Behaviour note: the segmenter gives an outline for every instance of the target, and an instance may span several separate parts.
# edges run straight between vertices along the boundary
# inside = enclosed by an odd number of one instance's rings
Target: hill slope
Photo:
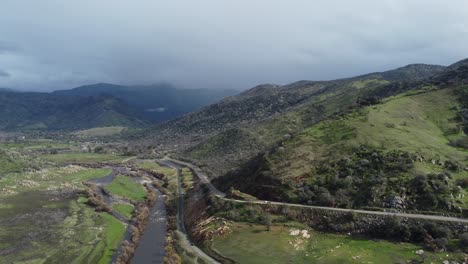
[[[464,182],[468,176],[468,137],[462,128],[463,124],[460,114],[463,107],[461,91],[468,92],[468,86],[457,86],[451,88],[415,91],[388,98],[384,103],[358,109],[349,114],[320,122],[307,128],[268,153],[260,157],[243,170],[218,180],[220,186],[233,186],[245,192],[267,199],[285,200],[308,204],[357,208],[367,206],[427,210],[442,210],[455,211],[459,208],[468,208],[468,201],[463,199],[468,190],[460,189],[459,185],[468,187]]]
[[[407,66],[386,72],[374,73],[356,77],[332,81],[302,81],[283,86],[275,85],[260,85],[238,95],[227,98],[218,103],[205,107],[199,111],[156,126],[146,131],[145,145],[148,139],[169,149],[177,149],[182,156],[204,162],[209,166],[215,176],[221,175],[240,166],[261,152],[268,150],[271,146],[295,133],[326,118],[351,110],[359,105],[371,103],[377,99],[384,91],[386,96],[403,91],[414,88],[422,83],[429,76],[443,72],[446,67],[420,64]],[[239,151],[233,152],[225,146],[244,146]],[[236,135],[243,134],[237,141],[231,138],[232,134]],[[248,142],[256,142],[251,146],[243,142],[248,134]],[[229,145],[223,142],[229,140]]]

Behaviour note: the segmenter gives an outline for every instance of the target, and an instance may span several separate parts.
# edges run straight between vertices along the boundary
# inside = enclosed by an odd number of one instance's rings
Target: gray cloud
[[[5,77],[9,77],[10,75],[8,72],[1,69],[0,70],[0,78]]]
[[[411,63],[448,64],[468,56],[468,2],[464,0],[452,0],[450,4],[435,0],[358,0],[354,1],[334,0],[297,0],[287,1],[253,0],[226,1],[212,0],[187,1],[135,0],[29,1],[26,9],[23,1],[3,0],[0,12],[0,65],[11,73],[10,78],[0,78],[0,87],[42,90],[61,89],[96,82],[109,82],[127,84],[145,84],[164,81],[187,87],[232,88],[245,89],[260,83],[286,83],[304,79],[331,79],[389,69]]]
[[[20,48],[10,43],[6,42],[4,42],[0,40],[0,54],[5,53],[16,52],[20,50]]]

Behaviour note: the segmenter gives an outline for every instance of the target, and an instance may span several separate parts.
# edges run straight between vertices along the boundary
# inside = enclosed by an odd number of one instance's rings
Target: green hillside
[[[236,96],[230,97],[216,104],[206,107],[199,111],[160,125],[148,130],[146,138],[163,145],[167,144],[170,148],[177,144],[181,156],[203,162],[210,169],[213,177],[223,175],[250,161],[259,154],[270,150],[273,146],[295,134],[300,133],[303,129],[323,120],[351,111],[363,105],[374,104],[382,98],[424,86],[427,77],[440,73],[446,67],[420,64],[407,66],[386,72],[376,73],[340,80],[315,82],[311,81],[301,81],[284,86],[272,85],[260,85]],[[233,152],[213,151],[209,152],[205,151],[206,155],[201,155],[200,149],[213,149],[223,137],[228,140],[239,151]],[[237,141],[230,136],[233,130],[240,130],[248,134],[248,141],[256,144],[247,144],[240,136]],[[221,154],[212,154],[217,152]]]
[[[349,114],[323,121],[309,127],[283,143],[243,172],[219,180],[218,184],[228,186],[233,183],[239,189],[262,198],[277,199],[310,204],[347,207],[402,207],[406,209],[458,211],[462,208],[468,208],[468,204],[464,197],[468,190],[461,189],[457,186],[468,187],[465,182],[468,177],[468,147],[460,142],[466,142],[467,137],[463,129],[463,120],[461,115],[468,86],[435,90],[417,90],[385,99],[384,103],[357,109]]]

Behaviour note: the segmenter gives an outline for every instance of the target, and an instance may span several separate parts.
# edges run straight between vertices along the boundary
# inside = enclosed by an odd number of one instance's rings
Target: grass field
[[[133,215],[134,207],[130,204],[114,204],[112,207],[114,210],[120,214],[128,219],[130,219]]]
[[[164,174],[168,177],[173,177],[177,176],[177,172],[175,169],[168,167],[161,166],[157,163],[152,161],[145,161],[143,162],[137,163],[137,166],[141,168],[151,170],[157,172],[163,173]]]
[[[22,171],[24,167],[28,166],[28,161],[26,161],[26,158],[17,153],[16,153],[12,151],[8,151],[4,149],[0,149],[0,173],[5,174],[5,173],[18,172]]]
[[[82,130],[74,132],[73,134],[82,137],[97,137],[110,136],[114,135],[119,134],[125,129],[125,127],[115,126],[113,127],[98,127],[85,130]]]
[[[46,168],[40,171],[24,173],[14,173],[8,174],[0,178],[0,187],[4,191],[0,193],[0,197],[23,192],[40,191],[49,191],[61,189],[79,189],[83,188],[82,182],[90,179],[103,177],[111,173],[111,169],[87,169],[76,166],[66,166],[68,167],[54,168]]]
[[[10,197],[6,200],[15,206],[5,210],[0,209],[0,219],[3,224],[0,227],[0,250],[13,250],[11,254],[1,255],[1,259],[5,261],[0,263],[20,263],[28,261],[32,263],[107,263],[122,240],[125,230],[125,226],[112,216],[106,213],[97,213],[90,207],[73,199],[66,199],[50,196],[44,192],[33,192]],[[4,222],[9,219],[18,219],[5,226]],[[37,216],[33,218],[25,217],[32,214]]]
[[[120,197],[132,200],[139,201],[143,201],[147,194],[145,188],[140,184],[136,182],[129,177],[121,175],[118,175],[112,182],[112,183],[105,187],[109,192]]]
[[[37,149],[41,149],[62,148],[71,148],[75,147],[73,144],[67,143],[58,142],[50,140],[42,139],[37,139],[39,140],[26,141],[14,142],[10,142],[0,143],[0,147],[3,148],[15,150],[28,149],[32,150]]]
[[[168,185],[167,188],[174,193],[178,192],[177,191],[177,170],[173,169],[173,168],[161,166],[155,162],[151,161],[145,161],[143,162],[137,163],[138,167],[156,172],[163,173],[168,181]]]
[[[234,260],[239,263],[253,263],[257,264],[266,263],[270,264],[277,263],[375,263],[383,264],[398,263],[406,263],[412,259],[422,261],[423,257],[414,253],[422,248],[417,245],[402,243],[394,243],[385,241],[361,239],[343,235],[326,234],[308,230],[309,238],[305,238],[301,235],[295,236],[291,235],[291,227],[275,226],[268,232],[264,226],[236,223],[232,225],[233,233],[222,238],[215,239],[210,246],[224,256]],[[460,259],[463,254],[453,253],[436,253],[424,252],[425,263],[440,263],[444,260]]]
[[[60,168],[45,168],[37,172],[14,173],[7,174],[0,179],[0,222],[0,263],[108,263],[109,257],[120,241],[126,228],[118,220],[107,214],[96,212],[84,203],[86,199],[79,197],[76,191],[84,188],[82,182],[89,179],[102,177],[107,175],[112,171],[108,169],[86,169],[76,166],[69,166]]]
[[[103,235],[103,239],[99,241],[95,248],[100,249],[96,251],[96,256],[100,256],[98,261],[95,263],[104,264],[111,263],[111,259],[114,253],[117,249],[124,237],[125,231],[125,226],[120,222],[112,216],[108,214],[101,214],[100,217],[101,224],[105,226],[105,231]],[[96,259],[95,257],[90,259]]]
[[[41,155],[40,158],[49,161],[55,162],[59,164],[70,163],[94,163],[101,162],[120,163],[128,157],[109,154],[87,153],[78,152],[76,153],[52,154]]]

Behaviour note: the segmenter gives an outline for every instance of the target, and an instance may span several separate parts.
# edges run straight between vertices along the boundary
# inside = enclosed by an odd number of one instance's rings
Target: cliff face
[[[207,194],[200,183],[196,183],[187,196],[191,198],[185,201],[185,222],[186,228],[192,240],[197,243],[201,243],[205,241],[209,241],[213,239],[231,233],[228,223],[225,219],[211,215],[210,212],[209,199]]]

